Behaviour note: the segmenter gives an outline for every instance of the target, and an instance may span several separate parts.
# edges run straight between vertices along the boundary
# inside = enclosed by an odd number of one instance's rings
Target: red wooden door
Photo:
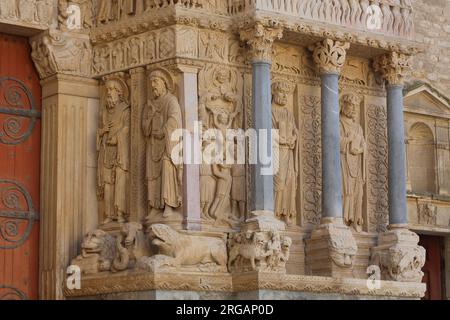
[[[427,290],[423,299],[426,300],[442,300],[442,289],[441,266],[441,238],[433,236],[420,235],[420,240],[419,245],[423,246],[426,250],[426,261],[424,266],[422,270],[424,274],[423,282],[427,284]]]
[[[38,295],[39,212],[40,131],[41,90],[38,76],[31,59],[29,42],[26,38],[6,35],[0,33],[0,299],[37,299]]]

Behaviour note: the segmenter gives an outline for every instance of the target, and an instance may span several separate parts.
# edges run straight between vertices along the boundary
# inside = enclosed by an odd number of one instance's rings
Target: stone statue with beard
[[[98,167],[98,184],[97,188],[99,197],[104,203],[104,213],[105,219],[102,223],[106,224],[116,220],[119,223],[124,223],[128,217],[129,213],[126,197],[128,193],[129,160],[130,154],[129,150],[130,140],[130,106],[128,102],[128,90],[127,86],[123,80],[119,78],[108,78],[105,83],[106,91],[106,102],[102,117],[103,127],[97,131]]]
[[[361,102],[360,98],[352,94],[347,94],[342,97],[341,102],[340,134],[341,138],[340,145],[343,192],[343,210],[344,220],[347,225],[353,226],[356,231],[361,231],[363,226],[363,218],[362,214],[363,206],[363,189],[366,179],[365,161],[366,147],[366,143],[361,125],[356,122],[356,113],[359,109]]]
[[[171,156],[173,149],[178,145],[179,141],[172,141],[172,135],[176,129],[182,129],[182,120],[181,109],[177,99],[171,92],[173,91],[173,82],[169,72],[161,68],[152,71],[149,76],[149,82],[151,90],[151,96],[143,112],[143,119],[142,126],[144,135],[146,139],[146,176],[148,208],[147,225],[152,224],[161,212],[163,218],[176,218],[182,203],[182,188],[183,164],[175,164]]]

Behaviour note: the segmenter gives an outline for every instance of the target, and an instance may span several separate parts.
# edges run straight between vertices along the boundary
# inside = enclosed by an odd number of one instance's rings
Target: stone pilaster
[[[195,132],[195,123],[199,120],[198,109],[198,68],[194,66],[177,65],[176,68],[178,72],[179,82],[179,99],[183,114],[183,127],[190,136],[183,139],[183,150],[188,152],[184,152],[183,187],[183,228],[187,230],[201,230],[200,187],[200,165],[197,160],[201,160],[201,148],[200,141],[196,141]]]
[[[88,35],[51,30],[42,33],[30,39],[32,50],[31,55],[41,79],[42,91],[42,132],[41,187],[40,264],[39,290],[41,299],[63,299],[62,286],[67,267],[71,259],[77,255],[84,235],[88,231],[94,229],[98,225],[96,190],[97,159],[96,154],[96,134],[99,100],[99,91],[97,81],[89,78],[91,71],[91,47]]]
[[[403,111],[403,82],[410,65],[410,57],[394,52],[375,58],[374,69],[386,80],[387,90],[388,142],[388,166],[389,222],[389,231],[380,235],[378,239],[378,246],[372,249],[372,263],[380,267],[383,279],[408,282],[421,282],[423,275],[421,269],[425,262],[425,248],[418,246],[419,238],[414,232],[407,230],[408,222],[406,200],[405,137]]]
[[[130,217],[130,221],[140,221],[146,217],[146,191],[144,187],[145,183],[145,155],[146,153],[144,137],[142,131],[142,115],[144,106],[147,102],[147,92],[145,68],[139,67],[130,70],[131,86],[130,84],[131,96],[131,112],[130,135],[130,141],[131,145],[130,150],[130,192],[129,197]]]
[[[40,245],[40,274],[39,287],[41,299],[63,299],[63,282],[70,259],[76,256],[85,233],[95,228],[97,224],[97,203],[95,190],[96,182],[96,134],[98,103],[98,88],[97,81],[81,77],[56,74],[42,81],[43,98],[42,131],[41,200]]]
[[[339,76],[346,60],[346,50],[350,47],[348,43],[326,39],[310,47],[310,48],[321,79],[321,106],[322,162],[322,217],[321,224],[314,229],[307,243],[306,251],[308,267],[311,273],[315,275],[338,277],[353,277],[353,264],[357,249],[356,242],[349,228],[343,223],[341,158],[340,152],[339,85]]]
[[[272,115],[271,92],[271,57],[274,40],[282,38],[282,29],[278,28],[269,28],[264,26],[260,23],[256,23],[256,25],[250,29],[241,31],[241,38],[248,46],[250,54],[252,67],[252,100],[253,128],[259,133],[266,131],[267,143],[266,150],[272,150]],[[265,167],[260,161],[258,156],[257,162],[252,168],[252,197],[253,203],[249,204],[250,211],[266,211],[273,212],[274,208],[274,199],[273,172],[272,168]],[[262,135],[259,135],[259,141]],[[259,146],[262,144],[258,141]]]

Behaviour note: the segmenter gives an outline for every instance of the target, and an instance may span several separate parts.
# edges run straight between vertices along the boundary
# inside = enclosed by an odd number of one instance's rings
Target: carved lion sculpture
[[[133,268],[138,260],[142,257],[150,255],[149,244],[148,238],[146,236],[143,231],[143,227],[141,224],[134,222],[130,222],[123,225],[120,235],[116,239],[116,255],[113,261],[112,267],[111,269],[113,272],[125,270],[129,268]]]
[[[73,265],[78,265],[83,273],[87,274],[92,273],[97,273],[103,271],[109,271],[111,268],[111,264],[115,254],[115,239],[103,230],[97,229],[97,230],[87,233],[82,243],[82,253],[70,262]]]
[[[256,270],[256,260],[262,260],[271,255],[273,251],[269,250],[266,250],[267,241],[263,233],[255,232],[256,233],[250,234],[246,237],[239,235],[235,236],[233,244],[230,247],[229,253],[228,268],[230,271],[236,261],[242,262],[242,260],[250,260],[252,270]],[[248,238],[250,238],[250,242],[248,242]]]
[[[180,233],[166,225],[160,224],[153,224],[150,228],[150,236],[152,240],[152,245],[158,247],[159,255],[167,256],[172,258],[171,265],[175,267],[186,266],[199,266],[209,264],[214,264],[220,266],[226,266],[227,256],[227,252],[225,242],[222,238],[201,236]]]

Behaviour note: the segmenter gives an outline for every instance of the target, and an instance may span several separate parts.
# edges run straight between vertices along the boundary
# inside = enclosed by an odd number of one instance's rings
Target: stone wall
[[[413,72],[411,81],[424,81],[429,83],[444,94],[450,90],[450,0],[418,0],[414,2],[414,9],[416,37],[417,41],[423,41],[428,47],[425,52],[418,55],[414,60]]]

